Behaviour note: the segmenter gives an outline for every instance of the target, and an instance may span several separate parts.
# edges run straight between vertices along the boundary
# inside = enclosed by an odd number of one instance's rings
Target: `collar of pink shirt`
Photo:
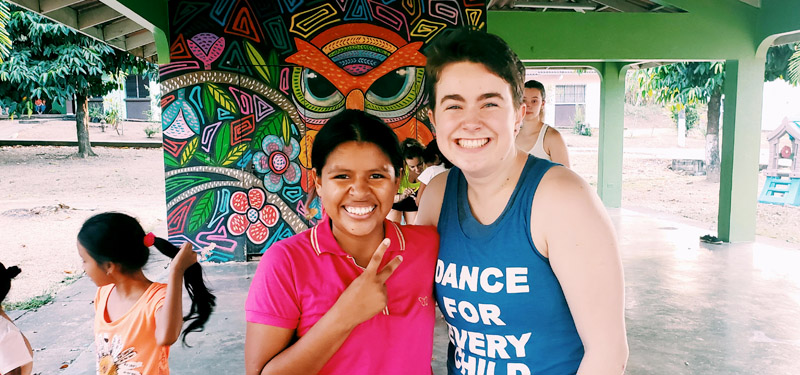
[[[310,239],[312,247],[316,254],[327,253],[335,255],[350,257],[339,245],[333,235],[331,225],[330,218],[327,218],[311,229]],[[405,250],[406,245],[404,236],[398,225],[391,221],[384,219],[384,229],[385,237],[390,239],[391,243],[386,252],[401,252]]]

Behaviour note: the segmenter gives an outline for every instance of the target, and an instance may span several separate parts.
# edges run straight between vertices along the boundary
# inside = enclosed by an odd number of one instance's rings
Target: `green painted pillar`
[[[158,62],[160,64],[166,64],[170,63],[170,47],[168,37],[164,31],[159,28],[155,28],[153,32],[154,37],[157,50]]]
[[[615,62],[606,62],[598,65],[602,78],[598,156],[598,193],[605,206],[611,208],[620,208],[621,200],[624,122],[624,106],[625,84],[624,76],[621,72],[623,64]]]
[[[758,185],[758,173],[765,59],[753,57],[745,59],[726,61],[726,74],[724,86],[722,146],[718,222],[718,237],[728,242],[737,242],[754,241],[755,232]]]

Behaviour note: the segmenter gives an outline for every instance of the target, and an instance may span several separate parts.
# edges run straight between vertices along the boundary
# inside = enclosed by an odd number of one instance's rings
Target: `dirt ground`
[[[78,149],[71,147],[0,147],[0,235],[4,239],[0,249],[0,259],[6,266],[18,264],[23,271],[14,282],[6,303],[24,301],[39,295],[56,292],[82,270],[75,245],[75,236],[82,222],[91,215],[110,210],[127,212],[139,218],[145,228],[161,236],[166,235],[162,149],[139,149],[93,148],[99,157],[80,159],[73,156]],[[715,234],[719,185],[707,182],[704,176],[687,176],[669,170],[670,159],[663,159],[664,155],[702,155],[704,140],[701,131],[692,131],[684,149],[677,148],[674,128],[661,109],[634,110],[626,116],[625,154],[623,176],[623,207],[688,221]],[[800,250],[800,236],[796,223],[800,222],[800,208],[758,204],[757,234],[787,242]],[[577,136],[562,130],[568,145],[574,170],[595,185],[597,177],[597,129],[592,137]],[[0,120],[0,138],[35,139],[43,134],[63,134],[64,139],[75,139],[74,123],[56,121],[32,126]],[[94,127],[89,130],[92,140],[147,140],[142,130],[147,124],[129,123],[125,125],[125,136]],[[762,172],[758,188],[760,193],[764,177]]]

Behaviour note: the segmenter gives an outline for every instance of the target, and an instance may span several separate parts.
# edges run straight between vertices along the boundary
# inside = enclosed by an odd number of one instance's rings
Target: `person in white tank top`
[[[539,81],[531,80],[525,83],[523,101],[527,107],[522,126],[516,140],[516,144],[518,148],[536,157],[548,160],[570,167],[567,147],[560,133],[554,128],[544,123],[545,91],[544,87]]]

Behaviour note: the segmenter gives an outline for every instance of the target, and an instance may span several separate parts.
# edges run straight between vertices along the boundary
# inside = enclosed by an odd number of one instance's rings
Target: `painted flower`
[[[263,151],[257,151],[253,157],[253,163],[256,171],[265,174],[264,179],[265,188],[269,191],[275,193],[281,190],[284,184],[295,184],[300,181],[302,174],[301,168],[295,161],[300,154],[300,144],[293,138],[288,146],[284,143],[283,139],[274,135],[270,135],[265,137],[262,143],[262,147]]]
[[[280,217],[280,213],[277,207],[269,203],[265,203],[266,198],[266,194],[261,188],[251,188],[248,192],[238,191],[232,194],[230,203],[234,213],[229,217],[227,225],[229,232],[233,235],[238,236],[246,233],[249,240],[256,244],[262,244],[269,238],[269,228],[276,225]]]
[[[142,362],[134,362],[130,360],[137,355],[133,348],[122,349],[122,342],[119,336],[115,335],[110,341],[106,332],[102,334],[98,334],[95,341],[97,358],[97,374],[108,375],[142,375],[139,371],[133,370],[142,366]]]

